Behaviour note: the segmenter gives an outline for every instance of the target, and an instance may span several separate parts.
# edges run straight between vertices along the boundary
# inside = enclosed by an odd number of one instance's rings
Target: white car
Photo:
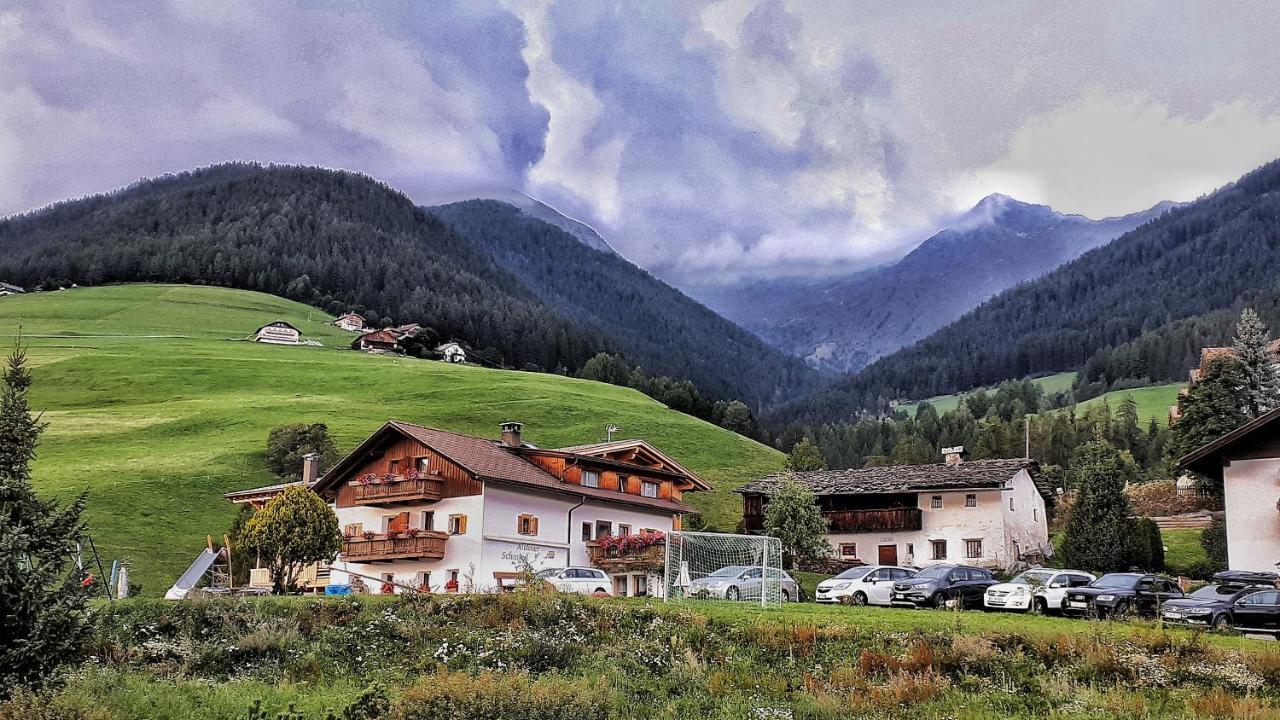
[[[586,567],[546,568],[534,576],[549,583],[559,591],[577,593],[587,595],[598,593],[603,593],[613,596],[612,584],[606,573],[599,569]]]
[[[1094,575],[1083,571],[1046,569],[1026,570],[1008,582],[989,587],[984,596],[985,609],[1000,610],[1030,611],[1040,613],[1062,610],[1067,589],[1086,586],[1096,579]]]
[[[890,605],[890,597],[895,581],[907,579],[913,575],[916,571],[898,566],[866,565],[852,568],[819,583],[816,588],[815,599],[818,603],[850,603],[856,605]]]

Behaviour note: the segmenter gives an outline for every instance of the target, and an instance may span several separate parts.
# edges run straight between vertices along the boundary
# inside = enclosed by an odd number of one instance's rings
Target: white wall
[[[1226,515],[1229,568],[1235,570],[1275,572],[1280,556],[1280,514],[1275,503],[1280,495],[1280,459],[1235,460],[1224,468],[1224,504]]]
[[[1006,491],[1003,507],[1006,539],[1005,546],[1007,550],[1006,562],[1016,560],[1018,551],[1026,552],[1038,549],[1046,556],[1052,556],[1052,547],[1049,541],[1044,498],[1037,489],[1030,475],[1025,469],[1013,477],[1010,489]],[[1009,502],[1010,498],[1014,501],[1012,511]]]
[[[610,504],[589,501],[574,511],[572,522],[573,543],[571,559],[571,565],[590,565],[586,546],[582,539],[582,523],[589,522],[594,526],[597,521],[607,521],[612,523],[613,533],[619,534],[618,525],[623,524],[629,525],[632,533],[637,533],[642,529],[651,529],[666,533],[672,530],[672,516],[669,512],[647,511]]]

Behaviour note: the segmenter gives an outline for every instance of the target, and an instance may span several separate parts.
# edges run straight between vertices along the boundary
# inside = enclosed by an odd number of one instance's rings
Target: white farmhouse
[[[1039,562],[1052,554],[1046,515],[1048,491],[1035,483],[1036,462],[1025,459],[963,461],[963,448],[948,448],[945,463],[795,473],[789,476],[813,489],[828,525],[828,541],[840,561],[879,564],[924,566],[947,562],[1002,568],[1021,562]],[[744,526],[748,532],[761,532],[769,494],[785,476],[775,475],[738,487],[744,501]]]
[[[455,342],[450,342],[439,345],[436,349],[441,355],[443,361],[453,363],[466,363],[466,357],[465,349],[459,344]]]
[[[1222,483],[1227,537],[1228,565],[1231,570],[1275,572],[1280,561],[1280,409],[1275,409],[1180,458],[1180,467]]]
[[[300,331],[289,323],[282,320],[278,320],[259,327],[254,334],[252,341],[262,343],[295,345],[300,344]]]
[[[366,322],[364,317],[355,313],[347,313],[335,319],[331,324],[343,330],[351,332],[363,332],[366,326]]]
[[[358,576],[376,592],[382,580],[438,592],[494,591],[513,584],[522,570],[591,565],[606,571],[614,595],[649,595],[649,580],[664,564],[662,543],[622,553],[606,550],[601,540],[626,536],[653,538],[679,528],[682,515],[694,510],[683,500],[683,493],[710,489],[704,481],[643,440],[627,440],[555,449],[538,448],[523,441],[520,423],[503,423],[499,440],[463,435],[394,420],[385,424],[320,478],[307,484],[334,504],[344,536],[341,553],[329,569],[331,583],[345,584]],[[262,503],[285,486],[228,494],[232,501]]]

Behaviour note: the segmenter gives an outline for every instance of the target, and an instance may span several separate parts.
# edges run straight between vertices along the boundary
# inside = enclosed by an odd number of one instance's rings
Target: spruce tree
[[[1172,428],[1171,451],[1175,457],[1184,455],[1238,427],[1248,421],[1245,405],[1245,368],[1237,358],[1226,356],[1211,360],[1205,369],[1204,376],[1184,395],[1179,398],[1180,416]]]
[[[1245,410],[1251,419],[1280,405],[1280,379],[1268,351],[1271,339],[1266,327],[1252,308],[1245,308],[1241,314],[1233,344],[1234,355],[1243,366],[1245,379]]]
[[[39,437],[44,427],[30,412],[27,395],[32,380],[25,366],[25,353],[19,344],[8,357],[0,393],[0,617],[4,618],[0,644],[0,697],[20,687],[37,687],[52,681],[58,668],[79,658],[88,628],[88,592],[81,572],[72,561],[82,532],[83,496],[65,506],[38,498],[31,485],[29,465],[35,456]]]
[[[1129,517],[1129,503],[1124,491],[1124,470],[1119,452],[1102,439],[1096,439],[1079,447],[1072,457],[1072,468],[1078,495],[1066,525],[1061,551],[1064,566],[1104,572],[1124,570],[1128,568],[1132,555],[1131,537],[1134,531],[1134,523]]]

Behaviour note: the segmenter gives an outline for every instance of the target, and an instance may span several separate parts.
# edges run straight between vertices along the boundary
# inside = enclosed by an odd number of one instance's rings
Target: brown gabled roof
[[[1179,467],[1213,478],[1222,479],[1223,455],[1234,446],[1251,439],[1259,432],[1267,428],[1280,418],[1280,408],[1276,408],[1208,443],[1183,456],[1178,463]]]
[[[642,449],[651,454],[672,469],[674,473],[686,476],[699,490],[710,490],[711,486],[697,475],[643,439],[627,439],[607,442],[571,446],[559,448],[558,452],[596,457],[616,452],[634,449]]]
[[[223,498],[232,502],[246,502],[261,498],[270,498],[290,487],[297,485],[301,485],[302,481],[295,481],[264,486],[245,490],[228,492],[223,495]]]
[[[965,461],[955,465],[937,464],[891,466],[841,470],[825,470],[771,475],[738,487],[735,492],[746,494],[769,494],[774,485],[789,477],[812,488],[816,495],[843,495],[876,494],[938,490],[997,489],[1005,487],[1006,483],[1022,469],[1033,470],[1038,466],[1034,460],[1018,458]],[[1042,495],[1046,495],[1046,489],[1036,484]]]
[[[682,513],[694,512],[694,508],[682,502],[639,496],[606,489],[582,487],[562,480],[520,457],[518,448],[509,447],[497,441],[445,431],[395,420],[386,423],[354,450],[341,460],[312,487],[318,492],[330,488],[356,467],[378,440],[388,432],[396,432],[414,439],[453,461],[477,479],[591,498],[599,501],[642,506]]]

